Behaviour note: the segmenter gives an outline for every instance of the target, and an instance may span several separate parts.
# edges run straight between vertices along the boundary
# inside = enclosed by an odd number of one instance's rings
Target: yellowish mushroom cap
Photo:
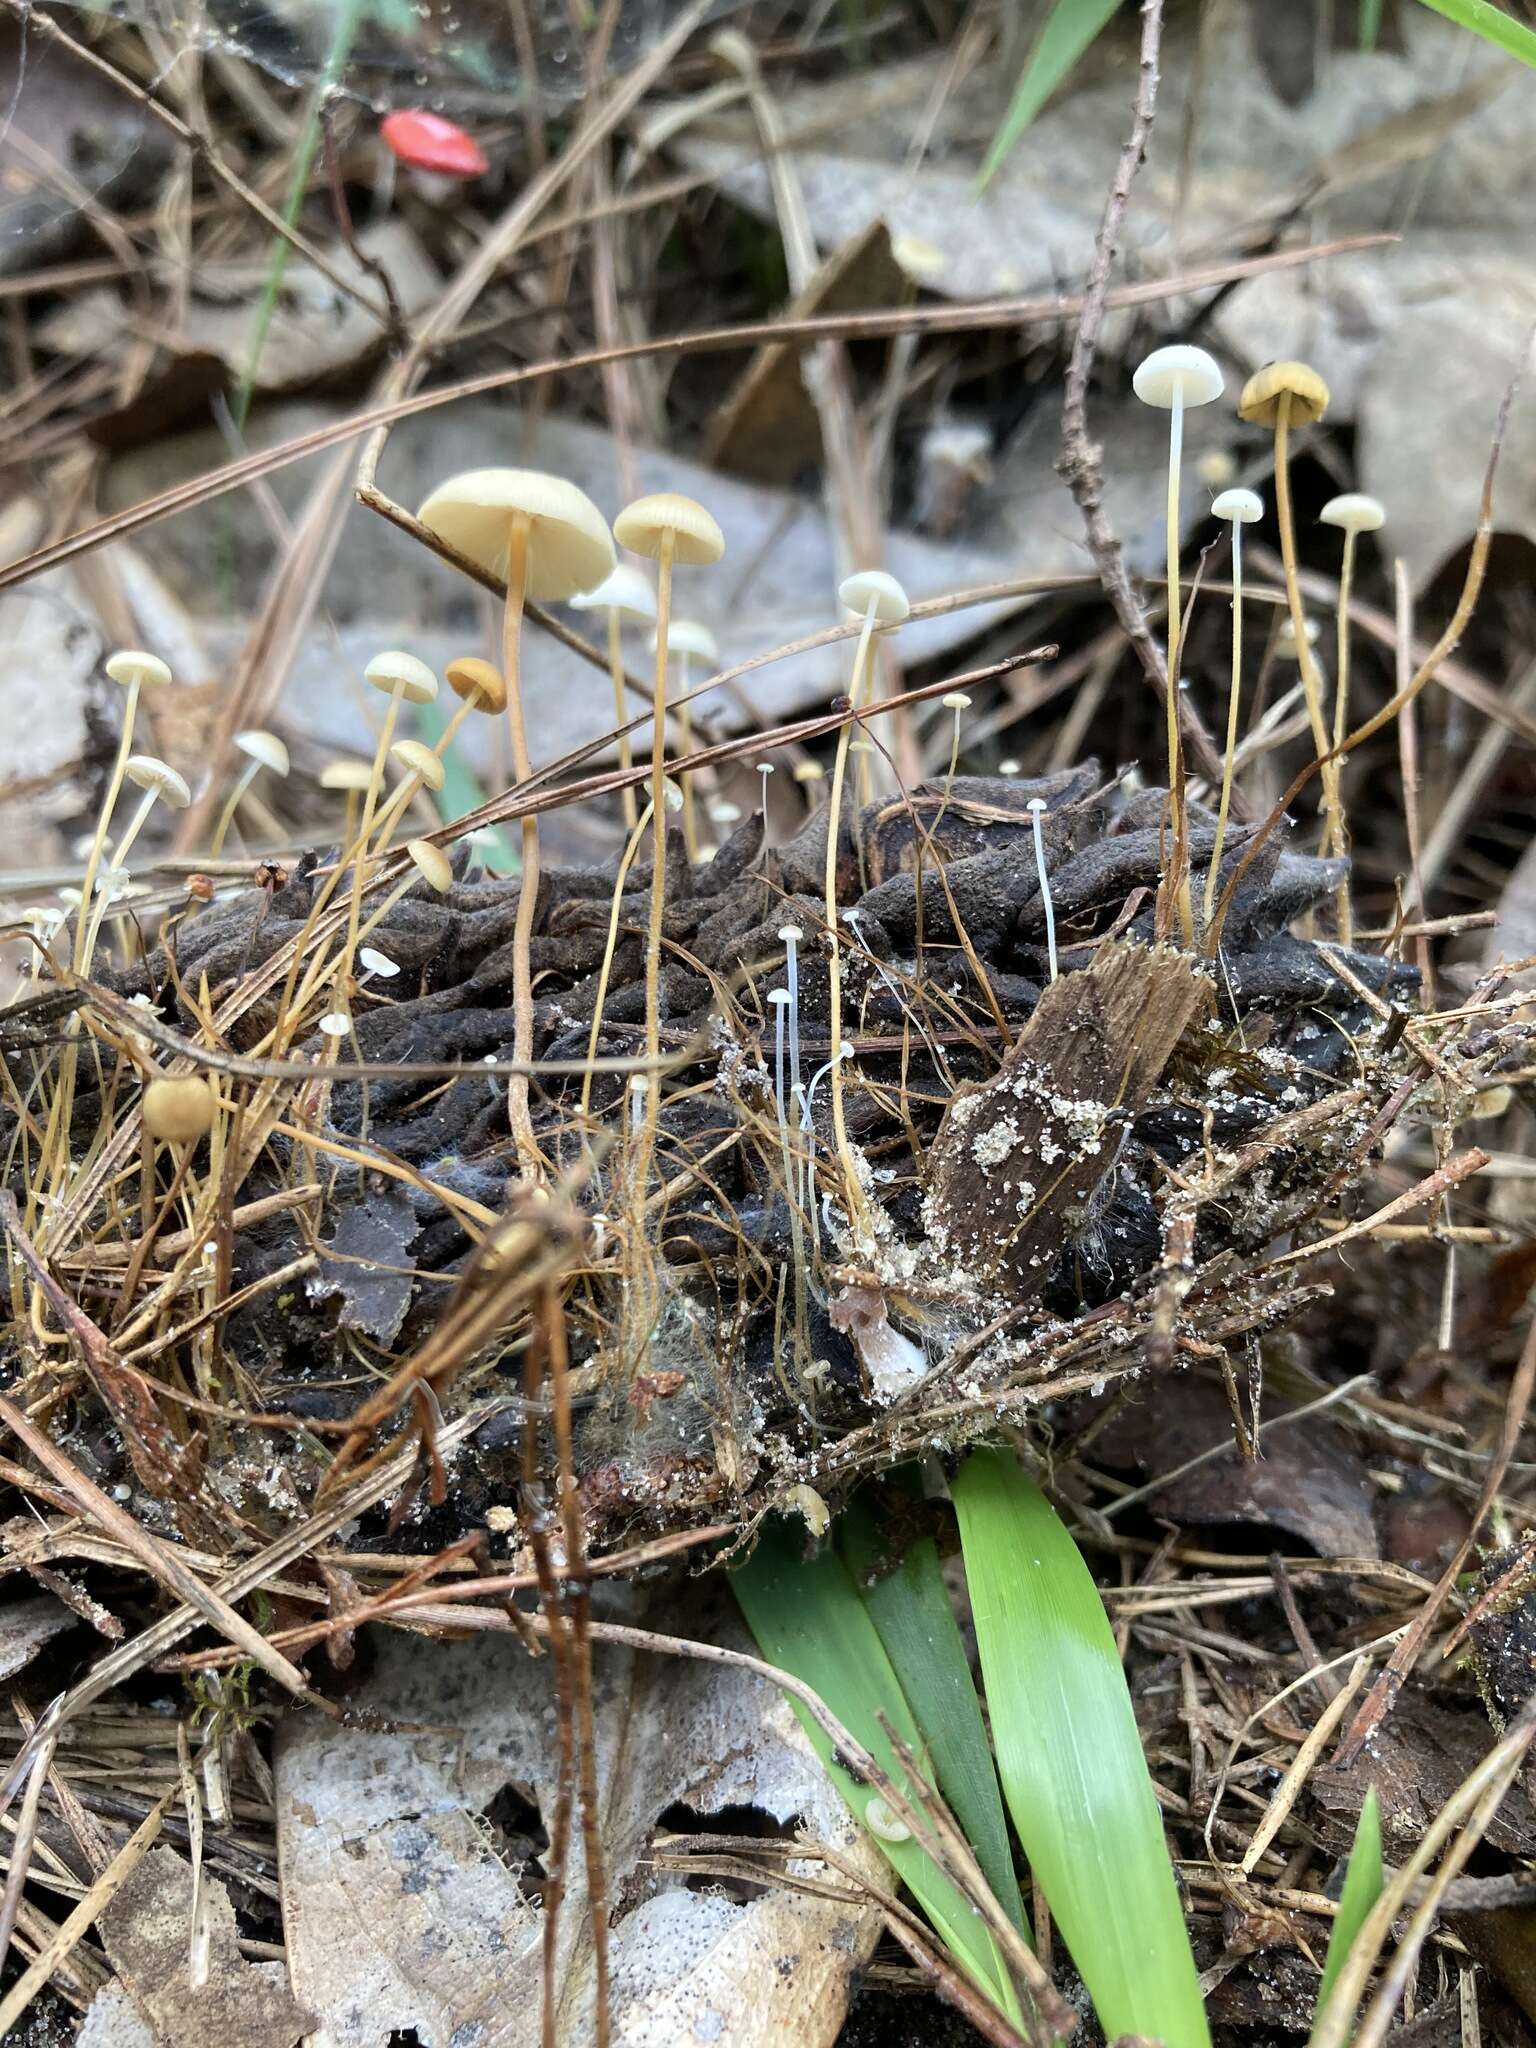
[[[467,701],[473,700],[479,709],[487,713],[500,713],[506,706],[506,685],[504,676],[492,663],[479,657],[463,656],[449,661],[444,673],[449,686],[460,699]]]
[[[153,790],[157,798],[172,808],[185,808],[190,802],[190,790],[184,778],[164,761],[148,755],[133,755],[126,761],[124,771],[127,778],[142,789]]]
[[[142,650],[118,650],[108,657],[104,665],[108,677],[126,688],[136,683],[141,687],[151,688],[169,686],[173,679],[169,666],[157,656]]]
[[[191,1144],[205,1136],[211,1127],[215,1111],[215,1098],[209,1081],[201,1075],[160,1076],[149,1083],[144,1092],[141,1105],[144,1126],[152,1138],[173,1143]]]
[[[453,880],[451,864],[446,854],[430,840],[416,839],[407,843],[408,855],[422,876],[436,892],[445,893],[451,888]]]
[[[371,764],[359,759],[342,757],[329,762],[321,769],[318,780],[323,789],[334,791],[366,792],[372,779]]]
[[[527,516],[526,595],[537,601],[565,600],[600,583],[615,566],[613,538],[600,511],[580,488],[563,479],[532,470],[490,468],[461,473],[437,487],[419,509],[419,520],[448,545],[489,574],[506,580],[514,522],[519,514]]]
[[[1282,396],[1290,393],[1290,422],[1295,425],[1319,421],[1326,413],[1330,396],[1328,386],[1315,370],[1300,361],[1282,361],[1266,365],[1249,378],[1241,393],[1238,408],[1241,419],[1261,425],[1274,425]]]
[[[398,688],[403,700],[415,703],[434,702],[438,694],[438,679],[432,670],[415,656],[401,650],[388,650],[373,657],[364,668],[364,679],[374,687],[386,693],[392,693]]]
[[[661,556],[664,536],[669,532],[673,535],[673,558],[678,564],[705,565],[718,561],[724,553],[725,540],[717,521],[701,503],[677,493],[664,492],[640,497],[625,508],[614,522],[614,536],[620,545],[637,554],[655,559]]]
[[[283,741],[274,734],[260,729],[251,729],[235,733],[233,742],[235,747],[265,768],[281,777],[288,776],[290,765],[289,752]]]
[[[405,740],[394,744],[391,749],[392,757],[408,772],[434,793],[442,788],[445,776],[443,763],[430,747],[419,741]]]

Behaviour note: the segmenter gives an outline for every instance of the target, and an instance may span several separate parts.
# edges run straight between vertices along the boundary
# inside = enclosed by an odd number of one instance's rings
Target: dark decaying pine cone
[[[1333,896],[1345,865],[1263,844],[1234,896],[1216,963],[1154,945],[1154,908],[1166,837],[1166,792],[1108,785],[1094,764],[1036,780],[963,777],[876,805],[845,825],[838,851],[847,1124],[879,1222],[875,1238],[850,1239],[836,1203],[826,1082],[813,1095],[824,1261],[808,1309],[819,1427],[864,1413],[872,1390],[859,1354],[829,1317],[825,1268],[841,1263],[873,1275],[898,1319],[906,1293],[946,1304],[924,1333],[931,1345],[1020,1303],[1061,1318],[1110,1300],[1156,1271],[1165,1251],[1162,1206],[1182,1162],[1240,1146],[1357,1073],[1357,1044],[1385,1029],[1323,950],[1292,927]],[[782,1270],[794,1242],[776,1131],[772,990],[785,982],[784,925],[799,925],[800,1057],[808,1078],[830,1058],[823,809],[787,844],[763,854],[759,819],[747,819],[711,860],[690,867],[679,834],[670,842],[661,988],[664,1048],[679,1058],[664,1090],[653,1184],[698,1175],[662,1212],[666,1300],[650,1363],[686,1378],[698,1400],[666,1403],[678,1431],[696,1433],[728,1410],[732,1425],[801,1427],[782,1368]],[[512,1172],[504,1088],[488,1063],[511,1056],[510,976],[517,883],[471,874],[462,848],[451,892],[408,894],[372,936],[402,972],[359,998],[356,1032],[363,1058],[381,1063],[462,1060],[462,1079],[391,1075],[333,1088],[332,1132],[383,1148],[441,1186],[499,1210]],[[432,1193],[339,1168],[322,1224],[329,1253],[301,1301],[261,1302],[230,1320],[226,1338],[267,1405],[349,1414],[358,1390],[337,1383],[337,1321],[398,1358],[433,1327],[471,1250],[461,1226]],[[313,898],[317,857],[273,894],[256,889],[176,919],[150,956],[116,983],[186,1030],[177,992],[207,980],[215,1000],[298,932]],[[585,1059],[610,915],[612,871],[555,870],[543,875],[533,945],[538,1055],[553,1060]],[[1257,1248],[1301,1214],[1367,1126],[1368,1108],[1321,1145],[1273,1150],[1223,1201],[1200,1208],[1198,1254]],[[631,1056],[642,1049],[649,872],[637,865],[623,896],[598,1052]],[[534,1117],[549,1157],[569,1167],[582,1157],[576,1076],[535,1084]],[[272,1270],[302,1247],[294,1219],[278,1215],[237,1240],[235,1285]],[[1051,989],[1030,814],[1039,796],[1062,971]],[[1412,986],[1411,970],[1373,954],[1346,953],[1350,974],[1388,1002]],[[615,1128],[626,1114],[623,1076],[597,1075],[593,1114]],[[1214,838],[1214,820],[1191,807],[1191,856],[1197,901]],[[601,1313],[572,1326],[578,1366],[600,1349]],[[248,1046],[273,1022],[260,1001],[238,1027]],[[1237,826],[1226,843],[1223,886],[1249,843]],[[100,1104],[82,1087],[76,1131],[92,1129]],[[595,1214],[613,1195],[598,1179],[579,1197]]]

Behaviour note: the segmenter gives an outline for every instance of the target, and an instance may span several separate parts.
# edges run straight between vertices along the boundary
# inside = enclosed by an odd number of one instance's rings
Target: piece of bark
[[[950,1104],[932,1149],[926,1217],[930,1238],[983,1284],[1024,1300],[1037,1294],[1068,1236],[1091,1224],[1100,1187],[1109,1194],[1123,1136],[1148,1099],[1181,1036],[1209,1001],[1209,986],[1177,951],[1120,943],[1104,947],[1089,967],[1050,985],[992,1081],[960,1090]]]

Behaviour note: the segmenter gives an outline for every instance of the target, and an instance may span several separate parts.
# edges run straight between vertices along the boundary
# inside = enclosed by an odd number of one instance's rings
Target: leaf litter
[[[1173,944],[1161,901],[1168,792],[1120,764],[1156,758],[1159,709],[1091,590],[1076,508],[1055,476],[1055,334],[852,338],[842,352],[856,413],[797,389],[794,353],[543,380],[397,429],[377,472],[409,504],[493,446],[614,488],[681,488],[719,511],[732,545],[686,592],[731,663],[824,639],[715,691],[687,772],[706,814],[702,847],[677,828],[667,846],[654,1237],[623,1208],[628,1083],[644,1062],[647,847],[614,896],[617,784],[590,756],[532,792],[552,838],[535,916],[536,1125],[554,1173],[542,1202],[519,1190],[506,1137],[517,884],[486,875],[465,833],[414,820],[454,848],[451,887],[399,889],[370,937],[399,971],[327,1037],[323,985],[286,1030],[281,991],[324,942],[337,848],[313,773],[368,719],[333,686],[388,638],[440,667],[483,635],[483,594],[355,509],[336,555],[334,619],[283,597],[287,522],[321,504],[310,477],[21,591],[25,670],[68,704],[69,740],[5,790],[7,816],[65,877],[104,786],[120,704],[97,652],[130,636],[196,663],[152,735],[205,771],[230,721],[207,682],[270,569],[269,618],[320,619],[251,673],[306,771],[244,818],[236,859],[200,866],[156,828],[142,896],[94,970],[72,979],[16,950],[21,1002],[1,1019],[9,1175],[23,1201],[65,1064],[67,1169],[26,1220],[43,1249],[5,1361],[20,1426],[2,1470],[39,1534],[8,1524],[11,1793],[32,1802],[14,1935],[37,2039],[833,2040],[894,1990],[904,2038],[936,2038],[937,2010],[879,1866],[815,1766],[781,1694],[740,1666],[633,1648],[602,1631],[634,1618],[730,1651],[737,1628],[680,1565],[780,1505],[818,1529],[860,1479],[1006,1429],[1038,1467],[1095,1565],[1126,1660],[1209,1991],[1212,2019],[1245,2040],[1278,2015],[1303,2028],[1345,1849],[1368,1784],[1381,1800],[1389,1866],[1418,1849],[1487,1768],[1495,1729],[1523,1739],[1529,1468],[1516,1455],[1530,1224],[1526,1128],[1530,1024],[1483,908],[1506,890],[1516,933],[1529,766],[1519,736],[1501,757],[1471,752],[1521,599],[1496,574],[1456,700],[1423,696],[1422,789],[1393,734],[1352,760],[1353,890],[1367,937],[1339,946],[1328,921],[1345,868],[1316,854],[1310,796],[1263,831],[1263,809],[1303,766],[1268,594],[1224,945],[1194,958]],[[1337,387],[1300,488],[1377,488],[1433,637],[1432,577],[1470,536],[1487,433],[1518,354],[1528,294],[1507,253],[1529,85],[1412,18],[1407,52],[1337,52],[1290,90],[1224,9],[1198,56],[1171,30],[1157,145],[1135,193],[1128,266],[1175,279],[1186,261],[1308,230],[1406,229],[1406,239],[1114,314],[1090,408],[1108,450],[1110,517],[1134,577],[1160,566],[1160,432],[1119,390],[1145,327],[1190,326],[1240,370],[1286,350],[1310,355]],[[989,70],[937,58],[914,29],[851,62],[834,40],[812,63],[773,47],[773,90],[816,241],[829,260],[803,308],[1077,283],[1122,149],[1128,74],[1111,39],[1025,137],[984,202],[972,178],[998,108]],[[37,300],[18,421],[38,507],[82,487],[67,524],[223,462],[227,441],[160,445],[201,361],[238,371],[268,250],[222,173],[159,218],[196,283],[179,324],[140,317],[178,289],[176,263]],[[497,337],[560,369],[588,320],[602,343],[783,302],[761,269],[783,220],[756,142],[695,101],[719,82],[703,46],[651,77],[639,202],[530,248],[451,368],[484,367]],[[892,755],[856,756],[832,847],[841,1017],[833,1016],[823,795],[847,683],[834,573],[873,508],[886,560],[919,597],[1007,582],[985,609],[930,608],[889,643]],[[1399,1949],[1423,2008],[1448,1967],[1476,2002],[1526,1995],[1480,1884],[1515,1884],[1531,1814],[1517,1787],[1479,1821],[1487,1859]],[[356,388],[314,401],[313,380],[367,376],[378,325],[345,293],[302,333],[273,328],[261,375],[304,412],[259,408],[257,445],[356,409]],[[287,24],[255,53],[248,21],[188,44],[258,154],[284,137],[324,57]],[[147,1063],[192,1061],[242,1114],[216,1166],[149,1156],[159,1213],[129,1190],[143,1157],[134,1090]],[[491,183],[469,212],[411,196],[380,238],[411,312],[518,200],[493,149]],[[602,652],[529,639],[540,759],[613,754]],[[1250,1860],[1270,1791],[1364,1649],[1387,1667],[1352,1762],[1315,1761]],[[1258,439],[1213,415],[1194,422],[1180,520],[1202,547],[1206,494],[1239,468],[1267,487]],[[1185,656],[1194,719],[1215,727],[1225,686],[1224,560],[1203,562]],[[367,119],[360,101],[316,181],[304,231],[337,264],[336,187],[369,212]],[[1432,904],[1395,901],[1448,766],[1473,779]],[[873,434],[868,496],[828,514],[805,476],[830,433]],[[1527,406],[1510,415],[1498,518],[1529,534]],[[166,174],[153,123],[98,202],[136,204]],[[776,1081],[775,1005],[796,930],[796,1097]],[[122,76],[150,75],[158,28],[115,21],[101,31]],[[78,199],[37,216],[28,262],[71,253]],[[69,1914],[157,1826],[164,1836],[80,1923]],[[1188,815],[1191,870],[1212,858],[1213,816],[1197,788]],[[102,497],[69,466],[80,448],[115,449]],[[1461,383],[1422,404],[1425,341]],[[1430,1588],[1473,1536],[1476,1584]],[[661,46],[626,22],[616,77]],[[559,80],[517,129],[532,163]],[[1363,704],[1396,682],[1357,650]],[[3,716],[41,726],[8,675]],[[670,235],[675,283],[642,285]]]

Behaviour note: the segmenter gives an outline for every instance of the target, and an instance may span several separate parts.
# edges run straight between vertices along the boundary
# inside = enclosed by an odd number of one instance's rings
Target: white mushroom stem
[[[645,975],[646,1056],[654,1075],[658,1071],[660,1055],[660,1023],[659,1018],[662,927],[666,885],[665,719],[667,695],[667,670],[676,534],[670,525],[662,530],[657,557],[658,575],[650,795],[653,853]],[[654,1145],[659,1103],[659,1085],[650,1090],[637,1181],[642,1188]]]
[[[829,1035],[834,1046],[841,1042],[842,979],[837,896],[837,866],[840,838],[840,819],[848,753],[855,722],[851,716],[840,727],[835,755],[829,804],[824,881],[824,910],[829,942]],[[848,1141],[840,1064],[832,1063],[831,1095],[834,1142],[843,1171],[845,1202],[850,1222],[859,1216],[862,1206]],[[879,606],[878,593],[872,592],[865,607],[855,651],[849,695],[851,711],[857,711],[869,662],[869,654]],[[794,961],[791,953],[791,987],[794,987]]]
[[[1042,816],[1047,807],[1043,798],[1032,798],[1027,806],[1031,815],[1035,857],[1045,923],[1050,981],[1054,983],[1059,977],[1059,971],[1053,902],[1047,869],[1042,826]]]
[[[690,756],[693,750],[693,735],[690,706],[688,699],[691,677],[689,652],[684,651],[679,654],[679,675],[681,698],[678,708],[680,736],[684,758]],[[698,863],[700,842],[697,831],[694,794],[691,775],[680,773],[677,778],[683,794],[682,819],[685,845],[690,863]]]
[[[790,1100],[799,1099],[802,1085],[799,1016],[798,942],[801,935],[798,927],[784,926],[778,934],[786,946],[786,982],[789,994],[788,1019],[790,1063]]]
[[[119,745],[108,787],[101,806],[81,885],[81,904],[76,928],[73,967],[76,974],[84,974],[89,968],[90,942],[87,936],[94,902],[96,877],[115,805],[122,788],[130,755],[137,708],[142,685],[136,676],[129,684]]]
[[[633,754],[628,724],[624,669],[621,644],[622,615],[619,606],[608,606],[607,611],[607,641],[610,673],[613,691],[619,765],[626,779],[633,767]],[[621,796],[626,827],[632,831],[637,821],[637,798],[635,788],[626,780]]]
[[[527,1173],[532,1174],[538,1165],[529,1098],[533,1037],[533,1004],[530,948],[541,874],[537,816],[529,813],[521,822],[521,870],[519,895],[514,927],[513,974],[513,1058],[520,1070],[508,1075],[508,1114],[511,1133]],[[518,512],[513,517],[509,549],[507,589],[503,626],[503,659],[514,782],[526,782],[533,772],[527,746],[520,682],[521,625],[526,596],[527,560],[531,521],[528,513]]]
[[[615,951],[625,882],[651,817],[651,804],[649,800],[631,828],[618,867],[611,899],[608,931],[598,979],[588,1046],[588,1056],[583,1070],[580,1108],[583,1126],[590,1115],[591,1091],[609,979]]]
[[[1295,534],[1289,475],[1289,438],[1292,404],[1292,393],[1286,389],[1278,398],[1274,427],[1274,463],[1276,508],[1290,620],[1295,639],[1299,669],[1315,752],[1322,763],[1325,817],[1331,819],[1336,798],[1336,765],[1326,762],[1329,747],[1320,680],[1312,654],[1297,570]]]
[[[216,857],[220,854],[229,829],[236,815],[240,803],[264,764],[253,758],[248,760],[235,781],[217,822],[210,844],[210,857]]]
[[[346,941],[339,967],[339,997],[344,1004],[357,944],[368,847],[372,833],[383,768],[393,736],[406,685],[403,676],[394,682],[372,762],[369,785],[364,797],[356,836],[348,850],[353,865]]]
[[[1206,880],[1203,903],[1203,928],[1208,932],[1211,924],[1229,814],[1239,718],[1242,639],[1242,520],[1234,518],[1231,523],[1232,632],[1228,712],[1222,778],[1215,835]]]
[[[1182,871],[1187,848],[1184,821],[1185,800],[1179,717],[1179,703],[1182,624],[1180,574],[1181,541],[1179,512],[1184,416],[1183,383],[1175,382],[1170,413],[1166,534],[1167,580],[1167,679],[1166,708],[1168,765],[1174,872],[1182,919],[1189,924],[1187,875]]]

